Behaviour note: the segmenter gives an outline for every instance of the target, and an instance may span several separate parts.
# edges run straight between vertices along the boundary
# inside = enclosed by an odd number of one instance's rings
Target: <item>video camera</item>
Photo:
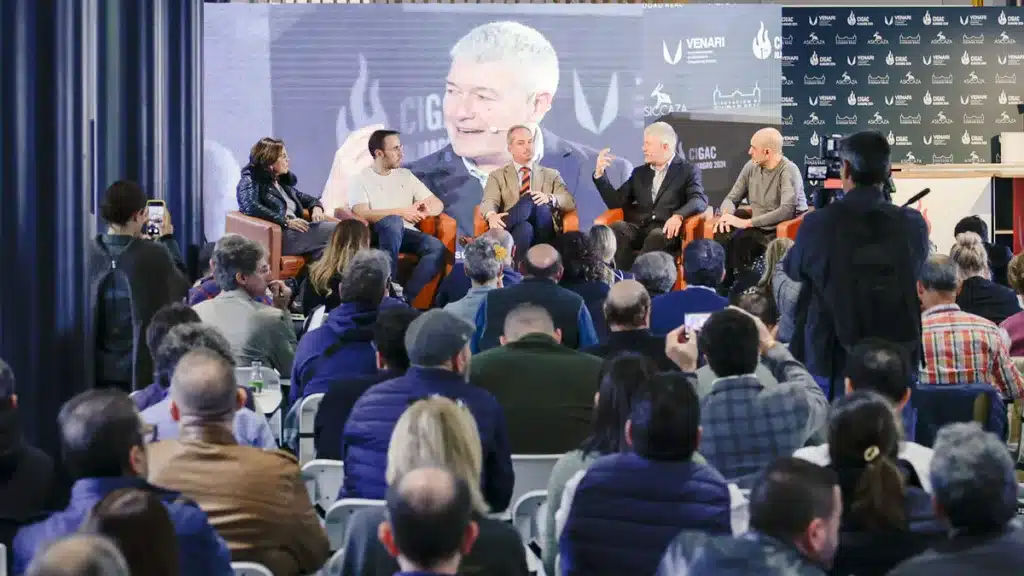
[[[817,159],[805,163],[805,180],[812,186],[822,186],[826,180],[839,179],[842,163],[839,154],[839,144],[843,136],[836,134],[824,136],[820,139]]]

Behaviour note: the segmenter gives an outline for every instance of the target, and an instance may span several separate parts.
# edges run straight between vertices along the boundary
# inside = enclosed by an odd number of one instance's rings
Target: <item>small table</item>
[[[281,406],[283,399],[282,391],[278,386],[271,389],[265,388],[260,392],[254,392],[254,402],[257,409],[268,418],[276,412]]]

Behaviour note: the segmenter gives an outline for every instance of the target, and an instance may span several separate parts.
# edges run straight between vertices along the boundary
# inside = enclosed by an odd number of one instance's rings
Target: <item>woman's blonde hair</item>
[[[328,295],[332,289],[330,282],[335,275],[341,273],[355,254],[360,250],[370,247],[371,236],[368,227],[359,220],[349,219],[338,222],[332,235],[329,243],[322,257],[311,265],[309,273],[309,279],[311,286],[319,295],[324,296]]]
[[[955,243],[950,251],[950,258],[955,262],[963,280],[975,276],[990,277],[990,273],[987,252],[980,236],[973,232],[963,232],[955,236]]]
[[[792,239],[784,237],[778,237],[770,242],[766,248],[764,272],[757,286],[763,289],[769,298],[774,298],[773,285],[774,270],[795,243]]]
[[[418,468],[432,466],[445,468],[466,481],[469,486],[474,510],[480,514],[487,514],[488,507],[481,493],[482,453],[481,441],[475,419],[466,407],[445,397],[434,396],[414,403],[402,414],[391,436],[387,458],[386,480],[389,485],[406,473]]]
[[[282,140],[269,137],[262,137],[251,149],[248,162],[252,165],[264,168],[268,168],[274,164],[280,158],[284,151],[284,144]]]
[[[1008,282],[1013,289],[1019,294],[1024,295],[1024,253],[1014,256],[1009,263],[1007,271]]]

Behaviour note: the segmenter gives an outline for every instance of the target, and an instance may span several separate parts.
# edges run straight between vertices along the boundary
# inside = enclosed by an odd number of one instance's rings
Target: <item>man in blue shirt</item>
[[[147,483],[148,461],[144,437],[150,432],[140,419],[132,400],[122,391],[111,389],[94,389],[74,397],[64,405],[58,417],[64,464],[75,479],[68,508],[41,522],[22,528],[13,542],[14,574],[23,573],[35,555],[52,542],[75,532],[95,504],[111,492],[124,488],[136,488],[154,492],[166,506],[178,540],[181,574],[233,575],[228,548],[211,526],[205,513],[194,503],[182,497],[180,493],[160,489]]]

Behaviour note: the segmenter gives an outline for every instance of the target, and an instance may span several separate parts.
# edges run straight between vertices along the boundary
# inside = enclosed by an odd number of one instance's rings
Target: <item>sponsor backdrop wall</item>
[[[225,211],[236,209],[235,185],[251,145],[266,134],[284,138],[301,191],[320,196],[329,177],[336,150],[342,148],[347,172],[367,165],[366,138],[376,124],[401,130],[407,163],[438,153],[435,171],[443,178],[464,160],[448,148],[453,129],[484,130],[470,137],[479,156],[502,154],[509,125],[538,119],[548,145],[556,140],[576,149],[580,175],[592,172],[593,155],[603,146],[635,164],[641,162],[642,126],[665,117],[681,133],[681,153],[702,166],[712,202],[719,202],[746,159],[747,140],[756,127],[779,122],[781,59],[781,8],[773,6],[645,8],[639,5],[470,5],[466,4],[318,5],[211,4],[204,8],[204,221],[208,240],[221,236]],[[538,66],[527,75],[486,63],[455,76],[449,53],[458,40],[475,27],[500,20],[516,22],[537,31],[552,44],[558,60],[558,79],[543,76]],[[546,82],[556,85],[548,113],[533,118],[528,95]],[[587,226],[606,208],[592,191],[577,194],[582,225]],[[463,181],[459,192],[478,196],[483,188]],[[323,198],[330,208],[343,202],[344,198]]]
[[[797,161],[818,156],[818,139],[827,134],[845,134],[871,128],[887,135],[896,162],[925,164],[994,162],[990,140],[1000,132],[1020,130],[1020,118],[1016,109],[1024,93],[1024,8],[898,8],[783,8],[782,119],[787,155]]]

